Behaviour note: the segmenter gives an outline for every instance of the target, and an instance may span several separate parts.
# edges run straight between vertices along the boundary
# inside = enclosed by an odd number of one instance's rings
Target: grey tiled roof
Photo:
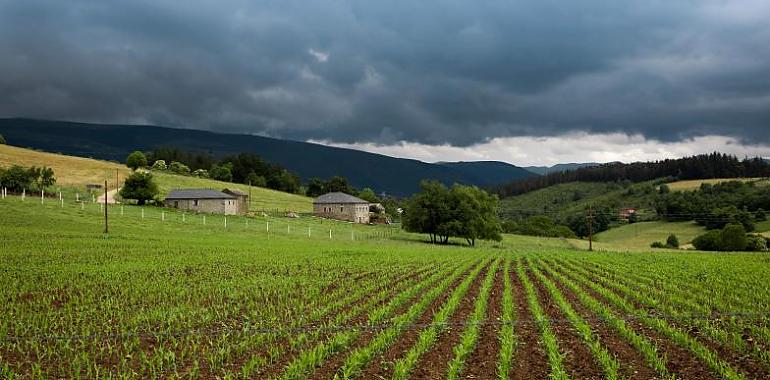
[[[371,203],[367,201],[342,192],[331,192],[317,197],[314,201],[315,204],[368,204]]]
[[[167,201],[169,199],[233,199],[237,198],[232,195],[211,189],[177,189],[171,191],[166,197]]]

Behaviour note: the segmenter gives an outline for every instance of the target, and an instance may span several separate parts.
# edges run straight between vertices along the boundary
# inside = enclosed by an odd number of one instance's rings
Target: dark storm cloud
[[[0,115],[108,122],[134,122],[263,134],[287,138],[387,144],[403,141],[464,146],[498,137],[558,135],[573,131],[638,133],[654,139],[673,140],[708,134],[726,135],[753,142],[770,142],[770,24],[766,22],[770,9],[765,1],[515,1],[297,1],[57,1],[22,0],[0,2]]]

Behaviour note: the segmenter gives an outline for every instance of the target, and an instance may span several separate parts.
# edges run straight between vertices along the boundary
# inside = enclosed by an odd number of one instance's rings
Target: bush
[[[504,232],[514,234],[534,236],[552,237],[575,238],[575,234],[568,226],[558,225],[552,220],[545,216],[533,216],[519,222],[508,221],[502,224]]]
[[[666,248],[666,245],[661,242],[655,241],[657,242],[653,242],[651,245],[652,248]]]
[[[8,143],[7,142],[3,135],[0,134],[0,145],[4,145]]]
[[[745,228],[740,224],[730,224],[723,229],[721,233],[722,250],[727,251],[741,251],[745,250],[748,244],[748,241]]]
[[[137,172],[133,172],[126,180],[120,192],[120,196],[125,199],[136,199],[139,205],[144,205],[149,200],[153,200],[158,193],[158,186],[154,181],[151,173]]]
[[[148,163],[146,156],[141,151],[135,151],[128,155],[126,162],[126,166],[134,170],[141,168],[146,167]]]
[[[747,243],[746,250],[749,251],[761,252],[768,251],[768,239],[762,236],[758,235],[747,235]]]
[[[717,251],[721,250],[722,244],[722,235],[721,231],[713,230],[706,233],[695,238],[692,243],[695,248],[699,250],[706,251]]]
[[[766,221],[767,219],[766,214],[764,209],[760,208],[756,210],[755,216],[755,220],[760,222],[762,221]]]
[[[221,181],[227,182],[231,182],[233,178],[232,173],[229,167],[225,165],[221,166],[215,164],[211,169],[209,173],[211,178]]]
[[[209,174],[207,170],[203,169],[199,169],[192,172],[193,177],[194,176],[200,178],[209,178]]]
[[[174,173],[179,174],[186,175],[190,174],[190,170],[189,167],[179,162],[175,161],[168,166],[169,170]]]
[[[668,236],[665,247],[669,248],[679,248],[679,241],[675,234],[672,234]]]
[[[6,170],[0,170],[0,186],[7,188],[10,192],[21,192],[24,190],[42,190],[55,184],[56,180],[54,176],[54,172],[51,168],[43,167],[39,168],[35,167],[26,168],[18,165],[14,165]]]
[[[165,161],[163,160],[156,160],[153,164],[151,168],[153,170],[159,171],[163,171],[168,169],[168,167]]]

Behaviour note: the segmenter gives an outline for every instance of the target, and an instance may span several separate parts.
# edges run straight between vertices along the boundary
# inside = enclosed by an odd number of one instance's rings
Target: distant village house
[[[221,192],[234,196],[237,200],[238,210],[238,214],[245,215],[249,210],[249,195],[241,190],[235,189],[230,189],[226,188]]]
[[[239,210],[239,199],[237,196],[220,191],[209,189],[178,189],[170,192],[164,201],[165,207],[175,208],[195,212],[209,213],[229,215],[235,215],[245,213],[245,210]]]
[[[314,213],[316,216],[365,224],[370,223],[370,202],[341,192],[335,192],[322,195],[315,199],[313,203],[314,207]]]

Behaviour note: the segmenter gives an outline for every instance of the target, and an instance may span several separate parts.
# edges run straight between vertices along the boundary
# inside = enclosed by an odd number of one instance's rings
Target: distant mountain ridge
[[[310,143],[239,134],[227,134],[198,130],[139,125],[97,124],[12,118],[0,119],[0,132],[11,145],[67,154],[123,162],[126,156],[134,150],[149,151],[160,146],[171,146],[185,150],[206,153],[218,157],[245,152],[254,153],[299,175],[305,181],[314,177],[325,179],[337,175],[346,176],[351,184],[359,188],[369,187],[379,193],[401,196],[411,195],[419,190],[419,182],[424,179],[434,179],[449,185],[459,183],[485,186],[504,183],[538,176],[511,164],[489,161],[433,164],[411,159],[398,158],[356,150]]]
[[[601,165],[601,163],[591,162],[587,163],[570,163],[558,164],[551,166],[535,166],[521,167],[524,169],[536,174],[541,175],[546,175],[552,173],[567,171],[587,167],[593,167]]]

